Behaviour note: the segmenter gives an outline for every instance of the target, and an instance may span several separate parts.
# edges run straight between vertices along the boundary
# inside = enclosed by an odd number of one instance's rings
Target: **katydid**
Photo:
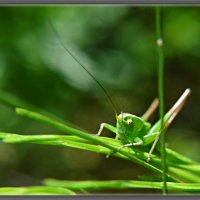
[[[136,116],[128,113],[122,113],[118,115],[116,115],[116,127],[106,123],[102,123],[99,130],[97,134],[99,136],[103,130],[103,128],[105,128],[116,134],[116,138],[121,140],[123,144],[120,148],[134,146],[145,146],[149,145],[153,143],[152,147],[150,150],[147,160],[148,161],[150,160],[151,154],[157,143],[160,135],[161,124],[161,120],[157,121],[153,126],[148,122],[146,121],[148,118],[153,112],[157,106],[158,105],[158,101],[156,98],[146,113],[141,117]],[[174,105],[164,116],[163,121],[164,125],[164,129],[166,129],[171,123],[183,106],[186,100],[190,93],[190,89],[186,89],[185,91]],[[147,118],[147,113],[149,113]]]
[[[116,109],[115,105],[112,100],[108,93],[102,85],[96,78],[95,76],[90,73],[87,69],[76,57],[65,45],[54,27],[50,21],[50,24],[61,45],[70,56],[82,67],[99,86],[102,90],[110,103],[114,111],[116,118],[116,127],[113,126],[107,123],[101,123],[98,133],[95,135],[100,136],[104,128],[105,128],[116,134],[116,138],[123,142],[121,148],[125,147],[138,146],[146,146],[152,144],[152,146],[149,152],[147,161],[149,161],[152,153],[159,139],[161,131],[161,120],[158,120],[153,126],[147,121],[150,116],[155,110],[158,106],[158,99],[155,99],[149,108],[143,116],[139,117],[129,113],[122,113],[118,115]],[[165,130],[171,123],[175,117],[181,109],[190,93],[190,89],[186,89],[185,91],[174,105],[164,116],[163,120],[164,126]]]

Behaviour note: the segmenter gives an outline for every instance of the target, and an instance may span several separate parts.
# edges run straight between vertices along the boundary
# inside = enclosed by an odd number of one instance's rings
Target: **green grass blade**
[[[178,167],[182,169],[186,169],[185,170],[193,172],[198,174],[199,176],[200,174],[200,165],[194,164],[196,165],[176,165],[174,166]]]
[[[169,171],[171,172],[170,174],[178,176],[182,182],[186,182],[190,181],[188,182],[200,183],[200,176],[198,174],[192,173],[187,168],[191,167],[186,165],[185,168],[187,169],[182,169],[178,167],[180,166],[169,166]]]
[[[166,148],[167,156],[167,158],[172,162],[170,163],[189,164],[197,164],[199,163],[195,161],[177,152],[172,150],[173,149]]]
[[[97,145],[82,138],[74,136],[58,135],[21,135],[12,133],[8,133],[0,132],[0,138],[3,142],[8,143],[30,143],[48,145],[53,145],[67,147],[75,148],[79,149],[86,150],[98,153],[106,154],[106,155],[110,153],[110,149],[106,148],[107,147]],[[184,164],[178,160],[176,161],[174,157],[173,160],[173,164],[170,160],[169,165],[169,175],[175,180],[179,181],[179,182],[183,179],[187,181],[194,182],[200,182],[198,178],[194,176],[194,174],[189,172],[185,173],[185,169],[190,169],[191,164]],[[120,141],[110,138],[102,137],[97,138],[113,146],[120,147],[121,145]],[[139,151],[140,150],[131,150],[131,154],[137,156],[141,159],[147,160],[148,153]],[[157,166],[159,169],[161,166],[161,160],[158,156],[154,155],[153,154],[151,161],[152,165]],[[123,159],[129,160],[129,158],[118,152],[112,155]],[[130,154],[130,149],[128,148],[124,148],[123,151]],[[196,173],[199,173],[198,169],[200,168],[200,164],[195,164],[197,170]],[[194,170],[190,172],[195,172],[195,168],[192,168]],[[178,163],[175,166],[174,163]]]
[[[16,113],[21,116],[27,117],[33,120],[35,120],[49,125],[63,132],[64,133],[73,135],[85,139],[98,145],[104,146],[112,151],[117,152],[125,156],[131,161],[141,165],[157,173],[162,174],[162,171],[148,163],[133,155],[127,152],[122,149],[119,150],[119,148],[109,144],[106,142],[101,140],[96,136],[89,134],[85,132],[71,127],[56,120],[38,113],[30,111],[26,109],[18,108],[16,108]]]
[[[76,193],[69,189],[59,187],[43,186],[32,186],[28,187],[0,187],[0,195],[75,195]]]
[[[133,189],[137,188],[156,189],[162,189],[164,183],[160,182],[139,181],[127,180],[119,180],[99,181],[67,181],[61,180],[47,179],[43,181],[44,185],[55,187],[66,187],[76,191],[77,190],[85,189],[86,190],[91,190],[112,189]],[[168,188],[168,189],[172,191],[191,192],[196,192],[200,193],[200,183],[181,183],[167,182]]]

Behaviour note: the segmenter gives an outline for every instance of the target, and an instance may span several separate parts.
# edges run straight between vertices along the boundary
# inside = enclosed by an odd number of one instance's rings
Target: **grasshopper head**
[[[128,113],[124,113],[120,112],[122,113],[117,116],[117,120],[118,122],[123,124],[126,125],[131,125],[133,123],[134,119],[134,115],[132,115]]]
[[[117,116],[117,129],[119,136],[123,139],[129,140],[129,142],[133,142],[135,137],[141,136],[147,134],[147,133],[150,128],[150,124],[146,122],[141,118],[131,114],[127,113],[122,113]]]
[[[136,123],[135,122],[135,118],[133,117],[137,117],[128,113],[122,113],[117,116],[117,131],[119,135],[120,139],[125,140],[128,144],[128,142],[132,142],[131,140],[129,141],[130,137],[134,135],[134,129],[135,129],[134,127]]]

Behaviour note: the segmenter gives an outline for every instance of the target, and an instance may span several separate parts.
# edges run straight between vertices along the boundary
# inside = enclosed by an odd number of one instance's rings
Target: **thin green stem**
[[[164,59],[163,42],[163,38],[162,25],[163,21],[161,18],[161,9],[160,7],[156,7],[156,34],[158,54],[158,83],[159,99],[160,103],[159,110],[159,114],[161,121],[161,131],[160,129],[161,135],[161,154],[162,160],[163,178],[163,193],[164,195],[167,194],[167,184],[166,179],[167,179],[166,175],[167,171],[166,158],[165,141],[164,126],[164,119],[163,121],[164,115]]]

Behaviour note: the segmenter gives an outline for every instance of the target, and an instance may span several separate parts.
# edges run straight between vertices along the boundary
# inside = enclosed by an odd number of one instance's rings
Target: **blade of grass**
[[[30,143],[39,144],[52,145],[68,147],[86,150],[98,153],[106,154],[106,155],[110,153],[110,151],[108,148],[94,144],[95,143],[88,143],[88,140],[86,140],[82,138],[74,136],[56,135],[21,135],[17,134],[0,132],[0,138],[3,142],[8,143]],[[193,173],[189,173],[185,174],[185,170],[183,170],[179,169],[177,172],[176,168],[180,168],[180,163],[182,164],[181,167],[187,169],[187,166],[191,166],[189,165],[184,165],[180,162],[175,160],[173,157],[174,163],[169,162],[169,166],[173,167],[169,169],[169,175],[175,180],[181,183],[181,179],[192,182],[199,182],[199,181],[196,176],[195,178]],[[101,140],[113,146],[120,147],[121,145],[120,141],[110,138],[103,137],[99,137],[99,140]],[[140,158],[146,160],[148,156],[148,153],[144,152],[140,152],[139,150],[132,150],[131,153],[132,154],[139,157]],[[161,166],[161,159],[157,156],[153,155],[151,160],[152,164],[153,165],[158,167],[159,169]],[[127,157],[117,152],[113,155],[120,158],[129,160]],[[130,149],[124,147],[123,151],[130,153]],[[196,169],[199,169],[200,165],[194,165],[199,167]],[[177,166],[173,164],[177,162]],[[194,168],[192,172],[196,172]]]
[[[88,143],[89,141],[79,137],[73,136],[53,135],[22,135],[11,133],[0,132],[0,139],[5,143],[13,144],[18,143],[25,143],[42,144],[51,145],[64,146],[86,150],[93,151],[93,152],[106,154],[106,155],[110,153],[110,151],[108,148],[94,144],[95,143]],[[99,137],[99,139],[109,144],[117,147],[121,147],[121,145],[120,141],[110,138],[103,137]],[[131,150],[131,154],[136,155],[140,158],[146,160],[148,155],[147,153],[135,150]],[[117,152],[116,153],[112,155],[114,156],[129,160],[127,157]],[[156,162],[158,166],[159,164],[157,163],[161,162],[154,154],[152,160],[153,162],[156,158]],[[122,149],[128,153],[130,153],[130,149],[126,148]]]
[[[66,188],[46,186],[31,186],[29,187],[0,187],[0,195],[74,195],[77,193],[75,193],[71,190]]]
[[[172,173],[169,173],[173,175],[171,176],[176,175],[178,175],[181,179],[183,181],[187,181],[196,183],[200,183],[200,176],[194,173],[191,173],[189,169],[187,169],[187,166],[185,170],[177,167],[180,167],[178,166],[169,166],[169,171]]]
[[[131,189],[139,188],[158,189],[162,189],[164,183],[160,182],[139,181],[127,180],[119,180],[99,181],[71,181],[59,180],[51,179],[47,179],[43,181],[43,184],[48,186],[55,187],[64,187],[69,188],[76,191],[77,190],[83,190],[81,189],[90,190],[113,189],[128,189],[133,188]],[[168,182],[167,185],[168,185],[168,189],[172,191],[191,192],[196,192],[200,193],[200,183],[180,183]]]
[[[4,139],[4,142],[11,143],[30,142],[38,143],[41,142],[43,143],[48,141],[53,142],[58,141],[56,140],[63,141],[70,141],[88,143],[89,141],[83,138],[78,137],[76,136],[54,135],[50,134],[46,135],[45,134],[39,135],[24,135],[12,133],[2,132],[0,132],[0,139]],[[175,164],[178,165],[188,165],[199,166],[200,164],[197,162],[179,153],[172,150],[173,149],[166,148],[167,154],[167,158],[170,166]],[[106,137],[98,137],[99,140],[102,140],[113,145],[117,146],[117,147],[121,145],[120,141],[112,138]],[[133,154],[134,154],[138,152],[138,156],[143,156],[142,158],[146,161],[148,153],[139,151],[139,149],[132,149]],[[152,155],[152,160],[156,163],[160,162],[160,160],[157,156],[155,160],[155,155]],[[125,148],[124,149],[129,151],[131,149]],[[108,152],[109,154],[109,149]]]
[[[24,109],[20,108],[16,108],[16,113],[21,116],[27,117],[33,120],[39,121],[40,122],[45,123],[67,134],[69,134],[83,138],[94,143],[105,147],[111,150],[111,152],[117,152],[127,157],[131,161],[141,165],[157,173],[162,174],[162,171],[148,163],[133,155],[127,152],[126,152],[122,149],[120,149],[101,140],[96,136],[92,135],[77,129],[71,127],[67,125],[50,118],[41,114]]]
[[[166,148],[167,156],[172,163],[173,163],[177,162],[176,163],[188,164],[192,164],[194,165],[199,163],[195,161],[177,152],[172,150],[173,149]]]
[[[198,174],[199,176],[200,174],[200,165],[196,164],[194,165],[175,165],[176,169],[178,166],[178,168],[185,169],[185,170],[193,172]],[[200,183],[200,179],[199,177],[199,181]]]

